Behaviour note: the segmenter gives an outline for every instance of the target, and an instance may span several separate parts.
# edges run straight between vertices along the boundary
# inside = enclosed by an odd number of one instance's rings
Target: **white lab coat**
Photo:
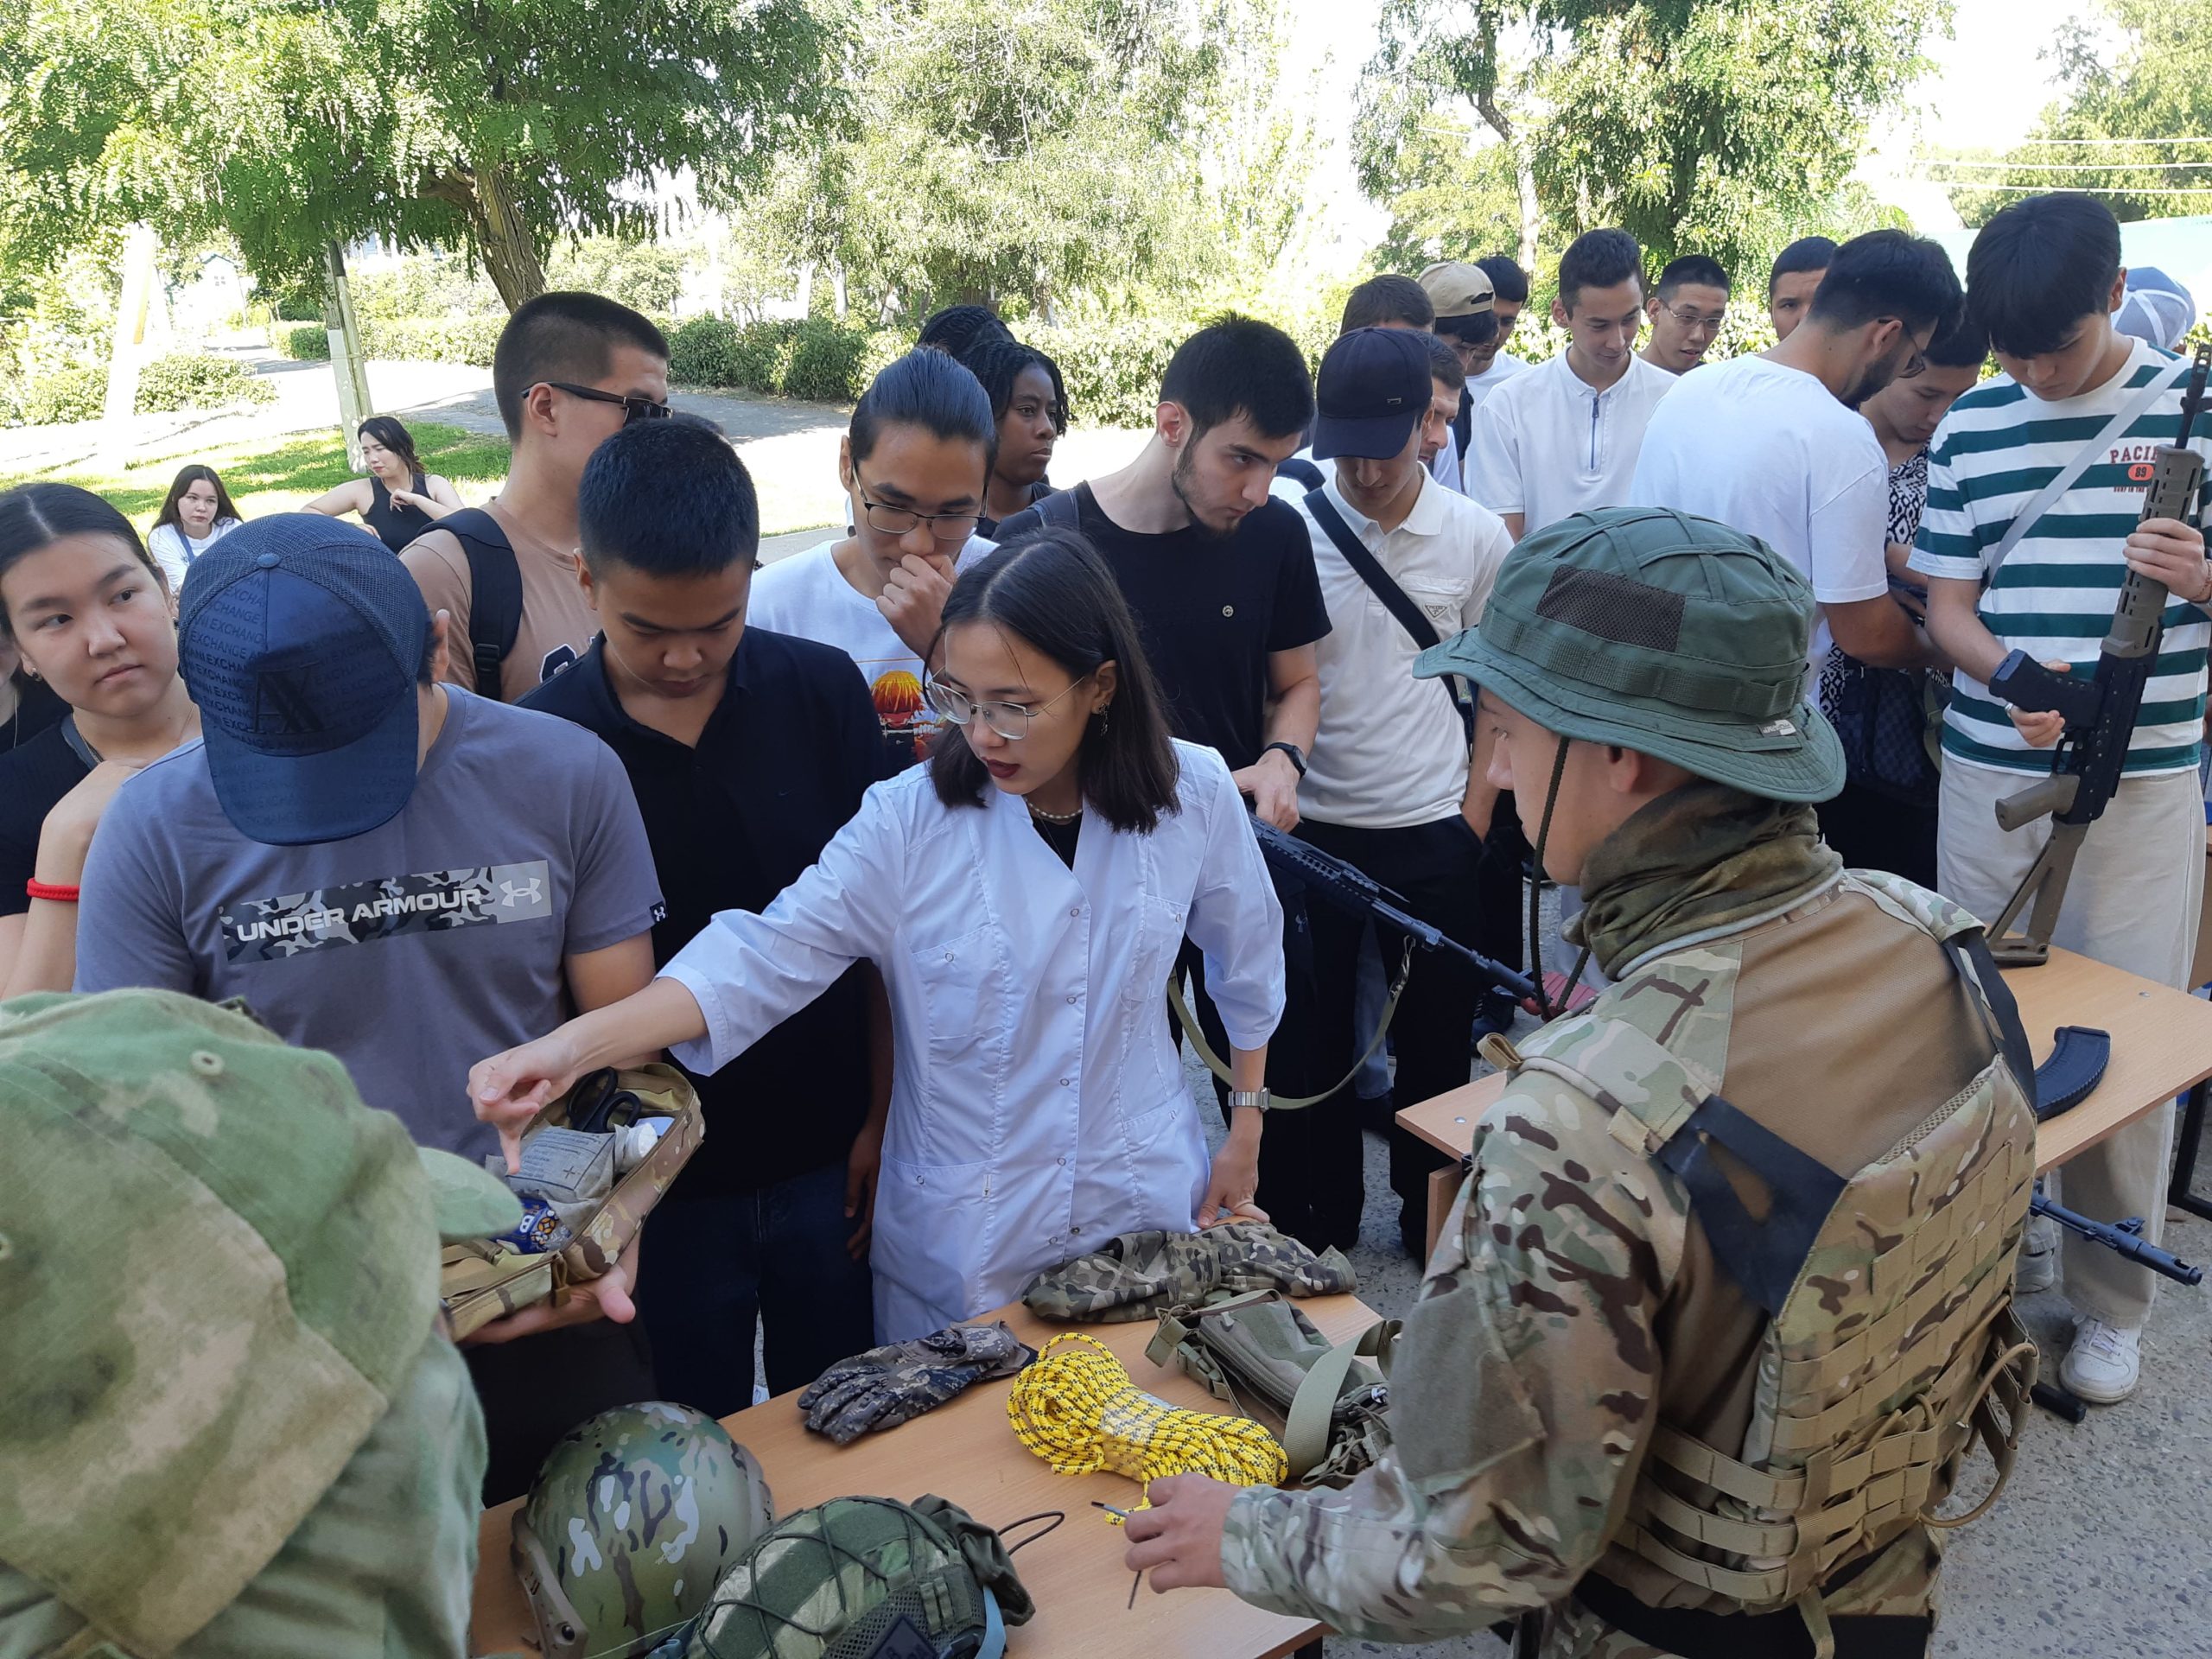
[[[1147,834],[1121,833],[1087,814],[1071,872],[1037,833],[1024,802],[987,785],[981,808],[944,805],[921,765],[876,786],[820,858],[763,912],[723,912],[661,970],[691,991],[707,1017],[709,1037],[674,1051],[695,1071],[712,1072],[819,994],[856,959],[873,959],[887,981],[894,1027],[894,1076],[872,1243],[877,1341],[906,1341],[1012,1301],[1034,1274],[1132,1230],[1193,1230],[1211,1168],[1196,1106],[1185,1082],[1162,995],[1185,932],[1207,956],[1207,984],[1234,1046],[1255,1049],[1271,1037],[1285,1001],[1281,910],[1236,789],[1216,752],[1179,741],[1180,809]],[[761,1111],[807,1111],[805,1100],[760,1101]],[[710,1133],[744,1134],[736,1122],[709,1126]]]

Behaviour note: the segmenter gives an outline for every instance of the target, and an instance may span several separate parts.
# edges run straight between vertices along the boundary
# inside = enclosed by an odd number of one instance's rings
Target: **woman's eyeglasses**
[[[1059,694],[1034,707],[1006,701],[977,701],[963,690],[932,678],[925,687],[925,697],[930,708],[944,720],[963,728],[978,718],[998,736],[1010,741],[1020,741],[1028,736],[1031,721],[1059,702],[1083,683],[1078,678]]]

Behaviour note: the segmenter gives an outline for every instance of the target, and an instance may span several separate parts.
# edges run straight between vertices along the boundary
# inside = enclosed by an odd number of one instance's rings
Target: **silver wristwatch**
[[[1250,1108],[1264,1112],[1271,1109],[1271,1090],[1264,1086],[1256,1090],[1232,1090],[1229,1091],[1228,1103],[1230,1109]]]

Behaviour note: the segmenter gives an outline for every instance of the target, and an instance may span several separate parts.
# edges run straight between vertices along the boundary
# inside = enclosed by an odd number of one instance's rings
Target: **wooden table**
[[[1222,1590],[1192,1590],[1156,1596],[1147,1587],[1128,1609],[1132,1576],[1122,1568],[1123,1532],[1089,1504],[1094,1499],[1127,1507],[1139,1494],[1134,1483],[1115,1476],[1058,1477],[1014,1438],[1005,1413],[1011,1380],[976,1385],[937,1411],[842,1448],[804,1429],[792,1395],[781,1396],[723,1420],[725,1427],[760,1460],[780,1516],[842,1495],[875,1495],[911,1501],[931,1491],[958,1503],[982,1522],[1001,1528],[1039,1511],[1065,1510],[1065,1523],[1014,1556],[1014,1564],[1039,1609],[1031,1623],[1008,1631],[1010,1659],[1074,1659],[1103,1654],[1142,1654],[1148,1659],[1279,1659],[1319,1637],[1322,1626],[1259,1611]],[[471,1653],[513,1651],[535,1647],[535,1631],[510,1565],[511,1516],[519,1500],[483,1512],[471,1632]],[[1157,1322],[1062,1326],[1046,1325],[1018,1306],[997,1313],[1036,1348],[1062,1329],[1078,1329],[1107,1343],[1141,1387],[1178,1406],[1218,1412],[1224,1408],[1179,1371],[1154,1367],[1143,1354]],[[1339,1341],[1364,1329],[1376,1316],[1352,1295],[1305,1300],[1299,1305],[1327,1338]]]
[[[2187,1188],[2203,1129],[2206,1080],[2212,1076],[2212,1003],[2070,952],[2055,949],[2044,966],[2005,970],[2005,980],[2016,997],[2038,1063],[2049,1055],[2056,1029],[2071,1024],[2107,1030],[2113,1040],[2110,1065],[2096,1090],[2071,1109],[2038,1128],[2038,1172],[2056,1167],[2184,1092],[2190,1096],[2178,1141],[2177,1165],[2171,1202],[2195,1213],[2212,1216],[2212,1207]],[[1492,1075],[1399,1112],[1397,1123],[1457,1161],[1471,1146],[1474,1124],[1505,1087],[1503,1075]],[[1431,1247],[1461,1179],[1456,1163],[1432,1177],[1429,1188]]]

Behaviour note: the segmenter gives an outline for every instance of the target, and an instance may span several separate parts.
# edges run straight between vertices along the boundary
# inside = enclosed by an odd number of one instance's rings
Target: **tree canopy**
[[[544,256],[556,235],[642,231],[655,222],[654,182],[684,175],[710,206],[735,201],[781,149],[830,111],[845,41],[836,12],[794,0],[29,0],[0,21],[0,239],[20,251],[66,248],[92,227],[143,219],[170,238],[224,231],[263,277],[315,284],[326,245],[375,236],[397,246],[463,246],[481,262],[510,308],[545,287]]]

